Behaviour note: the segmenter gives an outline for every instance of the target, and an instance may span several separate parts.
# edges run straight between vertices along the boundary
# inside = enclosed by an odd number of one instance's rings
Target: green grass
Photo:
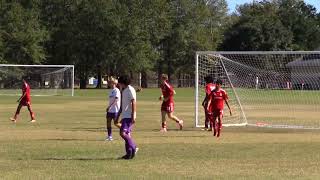
[[[116,159],[124,154],[124,144],[114,127],[114,142],[104,142],[105,107],[107,96],[107,90],[76,90],[76,97],[33,97],[32,102],[38,121],[37,125],[28,123],[29,117],[26,109],[22,109],[20,121],[14,126],[8,119],[15,112],[17,96],[0,96],[0,179],[157,179],[268,179],[320,179],[320,131],[315,131],[280,129],[252,128],[245,127],[239,128],[224,128],[222,137],[218,139],[214,138],[209,132],[204,132],[193,127],[194,98],[192,89],[176,89],[176,115],[185,119],[185,131],[178,131],[174,123],[169,122],[169,130],[165,135],[158,132],[160,124],[160,102],[156,100],[161,92],[157,89],[147,89],[138,94],[138,107],[137,122],[133,132],[133,136],[140,150],[135,159],[128,161]],[[265,114],[262,109],[255,109],[251,114],[261,119]],[[265,91],[263,97],[272,96]],[[258,94],[252,97],[262,96]]]

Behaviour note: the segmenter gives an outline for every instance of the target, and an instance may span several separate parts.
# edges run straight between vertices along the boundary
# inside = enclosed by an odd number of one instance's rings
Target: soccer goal
[[[25,79],[29,84],[31,88],[31,95],[34,96],[74,96],[74,65],[18,65],[4,64],[0,64],[0,95],[21,95],[22,79]]]
[[[248,125],[252,126],[282,128],[313,129],[320,129],[320,51],[304,51],[300,52],[294,51],[274,51],[272,52],[196,52],[196,59],[195,88],[195,123],[196,127],[202,127],[204,124],[204,111],[201,104],[205,96],[204,87],[205,86],[204,77],[211,76],[215,79],[222,79],[224,83],[223,87],[229,95],[229,103],[234,113],[231,117],[226,108],[224,112],[225,116],[223,121],[225,126],[243,126]]]

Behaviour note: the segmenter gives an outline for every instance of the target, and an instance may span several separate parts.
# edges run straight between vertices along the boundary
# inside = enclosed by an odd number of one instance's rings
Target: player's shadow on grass
[[[97,132],[105,132],[105,130],[106,132],[105,127],[91,128],[78,127],[78,128],[65,129],[67,130],[65,131],[82,131]]]
[[[103,141],[105,140],[93,139],[69,139],[57,138],[53,138],[51,139],[37,139],[39,140],[54,141],[97,141],[98,142]]]
[[[107,158],[60,158],[53,157],[49,158],[40,158],[35,160],[40,160],[55,161],[69,161],[67,160],[71,161],[73,160],[82,161],[104,161],[117,160],[118,158],[109,157]]]
[[[144,136],[147,138],[153,138],[151,137],[158,138],[195,138],[200,137],[198,138],[208,137],[208,135],[204,135],[200,136],[202,135],[187,136],[178,136],[170,135],[162,134],[164,135],[154,136]]]

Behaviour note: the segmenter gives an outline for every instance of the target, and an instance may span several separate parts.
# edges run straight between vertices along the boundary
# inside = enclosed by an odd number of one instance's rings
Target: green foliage
[[[3,41],[1,33],[0,34],[0,64],[3,63],[5,63],[4,56],[4,50]]]
[[[273,1],[263,0],[265,1],[244,4],[238,8],[238,19],[224,32],[225,38],[223,44],[221,45],[221,49],[226,50],[245,50],[249,51],[260,50],[264,51],[275,50],[314,50],[320,46],[320,22],[319,20],[320,14],[317,14],[316,10],[313,6],[309,5],[302,1],[298,0],[279,0]]]
[[[277,15],[278,11],[277,6],[273,3],[264,1],[260,3],[248,4],[239,7],[239,12],[240,16],[238,21],[229,28],[225,33],[225,39],[222,48],[225,50],[246,50],[248,51],[261,50],[267,51],[272,50],[289,50],[292,40],[292,33],[284,27]]]
[[[44,27],[40,25],[39,18],[39,9],[35,6],[23,6],[23,3],[13,2],[8,2],[3,0],[1,1],[0,12],[1,17],[0,24],[0,32],[2,41],[2,47],[0,52],[2,53],[2,59],[3,59],[10,63],[29,64],[38,64],[42,62],[45,58],[45,54],[43,50],[42,43],[46,40],[47,32]]]
[[[299,0],[265,0],[261,2],[248,3],[239,7],[237,14],[227,15],[227,0],[152,0],[119,1],[109,0],[26,0],[16,1],[0,0],[0,63],[37,64],[74,64],[76,68],[76,77],[81,80],[84,88],[88,76],[95,76],[99,77],[103,74],[114,75],[140,73],[145,74],[150,70],[171,75],[179,76],[183,74],[193,75],[194,67],[194,55],[196,51],[215,50],[219,47],[222,50],[314,50],[320,46],[320,15],[315,8]]]
[[[170,32],[163,41],[162,45],[164,58],[162,62],[166,64],[168,74],[173,73],[175,68],[179,72],[183,71],[184,73],[193,74],[194,64],[194,57],[195,51],[206,50],[215,50],[221,39],[221,35],[227,11],[226,2],[223,0],[205,1],[178,0],[170,2],[171,8],[172,25]]]
[[[279,0],[279,17],[284,26],[288,29],[293,33],[293,39],[292,46],[294,50],[314,50],[320,47],[320,14],[317,14],[316,8],[312,6],[307,4],[303,1],[293,0]]]

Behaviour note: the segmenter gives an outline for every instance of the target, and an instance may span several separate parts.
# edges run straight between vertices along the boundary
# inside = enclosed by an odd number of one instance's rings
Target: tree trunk
[[[99,64],[97,67],[97,78],[98,82],[97,83],[96,88],[102,88],[102,78],[101,67]]]
[[[62,86],[63,89],[67,88],[71,88],[69,86],[70,83],[69,82],[68,74],[67,73],[69,72],[65,71],[64,70],[64,75],[63,88]]]
[[[179,71],[178,76],[178,87],[182,87],[181,76],[181,71]]]
[[[167,64],[167,70],[168,80],[170,83],[171,79],[171,71],[172,67],[171,69],[171,64],[169,52],[171,50],[167,50],[167,54],[166,58]]]
[[[87,87],[87,78],[88,80],[87,70],[86,72],[87,68],[82,66],[86,66],[84,65],[79,65],[83,67],[80,68],[81,73],[80,71],[80,89],[86,89]]]
[[[142,71],[141,74],[141,87],[144,88],[148,88],[148,82],[147,75],[146,71]]]
[[[160,59],[158,62],[157,73],[158,71],[158,87],[160,87],[161,81],[161,74],[163,73],[162,68],[162,63]]]
[[[87,88],[87,84],[86,80],[87,82],[86,78],[82,77],[80,80],[80,89],[86,89]]]

